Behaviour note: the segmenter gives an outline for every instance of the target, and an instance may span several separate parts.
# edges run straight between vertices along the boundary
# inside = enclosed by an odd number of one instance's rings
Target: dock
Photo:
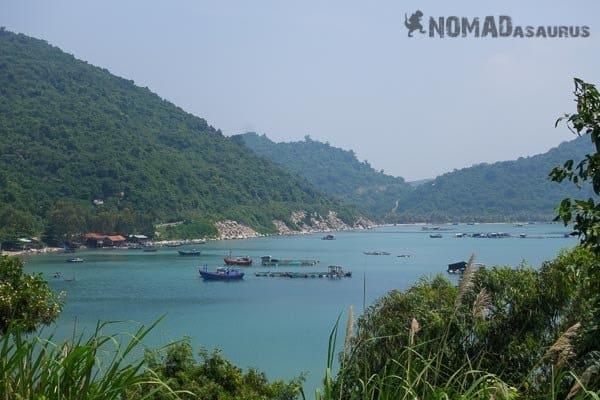
[[[329,266],[328,271],[323,271],[319,272],[315,271],[308,272],[286,271],[273,271],[255,272],[255,276],[260,277],[268,277],[291,278],[325,278],[336,279],[344,277],[351,277],[352,274],[351,271],[344,271],[341,267],[337,266]]]

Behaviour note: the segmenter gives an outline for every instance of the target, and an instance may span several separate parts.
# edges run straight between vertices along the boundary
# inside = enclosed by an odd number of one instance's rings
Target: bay
[[[522,263],[534,267],[554,258],[561,249],[573,247],[577,239],[565,236],[570,230],[558,224],[490,224],[437,226],[441,238],[430,238],[431,228],[418,225],[387,226],[368,230],[337,232],[334,240],[321,240],[323,234],[265,237],[241,240],[210,241],[205,244],[174,248],[162,247],[155,253],[138,250],[92,249],[77,252],[86,262],[79,264],[66,263],[67,254],[46,254],[26,258],[26,272],[42,273],[54,290],[66,292],[66,304],[56,324],[45,330],[53,332],[56,339],[68,339],[75,333],[91,332],[98,321],[132,321],[112,326],[117,331],[134,331],[138,324],[151,324],[160,317],[164,318],[145,340],[146,347],[155,348],[188,336],[194,348],[221,349],[226,358],[242,368],[254,367],[265,372],[270,379],[290,379],[307,371],[305,391],[310,397],[320,385],[326,365],[328,336],[337,318],[341,315],[340,331],[344,331],[347,310],[352,305],[356,317],[377,299],[394,289],[405,289],[423,277],[445,272],[448,263],[467,260],[473,253],[477,261],[489,266],[502,265],[517,267]],[[242,282],[206,282],[199,278],[198,269],[206,265],[210,269],[223,264],[223,258],[230,253],[236,256],[251,256],[255,265],[243,269],[246,274]],[[353,273],[352,277],[341,279],[256,277],[254,271],[325,271],[329,265],[339,265]],[[259,258],[264,255],[271,255],[276,258],[320,260],[315,267],[261,267]],[[458,233],[493,233],[506,232],[511,237],[499,238],[456,237]],[[201,257],[181,257],[176,250],[193,248],[202,250]],[[366,255],[365,252],[389,252],[389,255]],[[458,276],[450,275],[450,279],[457,280]],[[62,277],[54,278],[57,271]]]

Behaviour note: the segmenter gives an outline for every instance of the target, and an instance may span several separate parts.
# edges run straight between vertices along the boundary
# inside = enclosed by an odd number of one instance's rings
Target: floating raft
[[[261,265],[264,266],[316,266],[319,262],[318,260],[306,259],[277,259],[270,256],[261,256]]]
[[[329,266],[329,270],[320,272],[302,272],[280,271],[277,272],[273,271],[259,272],[255,272],[255,276],[260,277],[274,277],[297,278],[326,278],[335,279],[345,277],[351,277],[352,274],[351,271],[344,271],[341,267],[337,266]]]

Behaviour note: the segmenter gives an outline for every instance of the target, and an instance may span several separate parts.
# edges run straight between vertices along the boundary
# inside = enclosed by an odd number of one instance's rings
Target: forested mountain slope
[[[303,177],[322,191],[354,204],[364,212],[375,218],[381,219],[393,210],[397,201],[408,194],[412,189],[403,179],[387,175],[382,171],[375,171],[368,162],[360,162],[352,150],[348,151],[318,141],[312,140],[307,136],[304,141],[275,143],[265,136],[254,133],[246,133],[237,137],[257,153],[265,156]]]
[[[548,175],[552,169],[570,159],[580,160],[593,150],[589,138],[583,137],[565,142],[543,154],[490,164],[481,164],[444,174],[432,180],[425,180],[416,185],[410,185],[401,178],[392,177],[374,169],[366,162],[359,162],[353,151],[347,151],[307,138],[304,142],[274,143],[265,136],[251,133],[238,136],[245,144],[259,154],[266,156],[304,177],[322,191],[329,193],[354,204],[384,222],[425,222],[545,220],[554,219],[554,209],[564,197],[587,197],[591,192],[585,188],[581,191],[567,183],[559,184],[549,181]],[[567,139],[568,132],[564,127]]]
[[[564,197],[586,198],[592,194],[589,186],[579,189],[567,182],[559,184],[548,179],[548,175],[553,168],[562,164],[569,159],[580,160],[593,150],[589,137],[581,137],[559,145],[545,153],[512,161],[499,162],[491,164],[482,164],[441,175],[432,181],[417,187],[399,206],[394,220],[399,222],[418,221],[479,221],[552,220],[555,215],[554,210]]]
[[[50,238],[90,230],[126,233],[141,231],[151,234],[155,223],[183,220],[194,223],[196,233],[215,233],[214,221],[232,219],[251,226],[261,232],[274,232],[273,219],[279,219],[294,227],[290,217],[292,211],[300,209],[323,214],[334,209],[345,222],[352,222],[356,212],[325,196],[304,180],[295,176],[223,135],[204,120],[190,114],[131,81],[114,76],[106,70],[80,61],[43,41],[1,29],[0,38],[0,239],[22,235],[44,234]]]

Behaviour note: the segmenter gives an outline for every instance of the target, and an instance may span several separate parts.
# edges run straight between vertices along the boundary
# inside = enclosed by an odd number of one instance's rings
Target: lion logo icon
[[[423,11],[418,10],[412,14],[410,18],[408,18],[405,12],[405,27],[409,30],[408,37],[413,37],[412,33],[417,30],[421,33],[426,33],[421,23],[421,20],[423,16]]]

